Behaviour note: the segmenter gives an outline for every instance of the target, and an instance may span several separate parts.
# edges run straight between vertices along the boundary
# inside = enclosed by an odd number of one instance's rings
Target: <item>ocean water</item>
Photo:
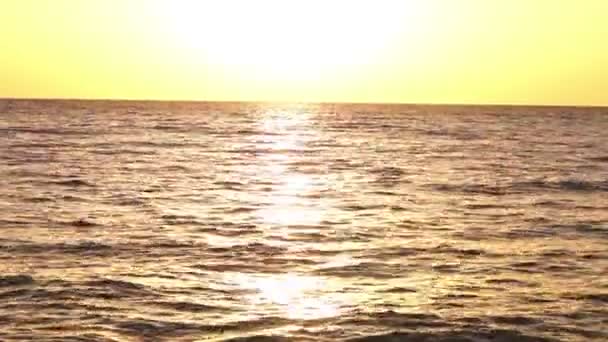
[[[190,341],[209,340],[254,341],[308,340],[313,341],[571,341],[608,340],[608,109],[596,108],[296,104],[43,101],[4,101],[0,101],[0,341]]]

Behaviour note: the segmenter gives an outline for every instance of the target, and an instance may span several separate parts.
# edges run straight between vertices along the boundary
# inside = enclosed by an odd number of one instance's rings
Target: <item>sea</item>
[[[608,341],[608,108],[409,105],[17,100],[0,100],[0,341],[451,341]]]

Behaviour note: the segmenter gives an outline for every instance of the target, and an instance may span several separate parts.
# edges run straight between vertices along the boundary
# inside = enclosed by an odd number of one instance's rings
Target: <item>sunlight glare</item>
[[[241,274],[237,276],[237,283],[243,288],[256,291],[249,298],[250,304],[255,306],[266,305],[278,305],[287,318],[294,319],[315,319],[331,317],[339,315],[339,307],[330,297],[321,293],[327,287],[327,283],[322,279],[317,277],[292,274],[287,274],[268,276],[253,276]]]
[[[322,220],[327,208],[315,201],[308,200],[304,195],[314,192],[319,185],[318,180],[309,175],[289,171],[288,164],[297,161],[299,157],[296,151],[305,148],[305,144],[318,133],[310,124],[310,114],[305,110],[294,110],[289,110],[276,112],[272,111],[266,112],[259,122],[259,127],[265,134],[261,143],[264,148],[270,147],[273,152],[267,157],[269,162],[264,171],[272,174],[276,182],[280,184],[269,193],[267,199],[269,206],[257,211],[258,217],[266,224],[283,226],[281,230],[273,230],[272,234],[279,232],[282,237],[288,237],[290,230],[284,228],[288,226],[295,226],[300,225],[311,226],[319,224]]]
[[[379,59],[403,31],[404,18],[408,26],[413,26],[417,17],[411,14],[414,2],[383,0],[377,2],[327,1],[312,0],[299,2],[272,0],[250,1],[237,1],[233,0],[208,2],[192,0],[183,0],[170,2],[156,1],[168,28],[168,35],[194,60],[204,59],[209,63],[246,78],[262,76],[276,80],[307,82],[320,81],[320,74],[339,71],[349,72],[369,64],[378,63]]]

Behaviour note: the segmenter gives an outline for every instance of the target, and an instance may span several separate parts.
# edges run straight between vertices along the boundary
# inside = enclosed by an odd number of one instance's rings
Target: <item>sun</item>
[[[416,17],[408,14],[413,11],[405,5],[412,2],[399,0],[393,1],[382,0],[374,1],[321,1],[317,0],[299,1],[268,0],[252,1],[225,0],[221,1],[199,1],[195,0],[165,1],[157,1],[159,16],[163,18],[166,37],[174,43],[190,63],[204,63],[210,67],[223,70],[230,76],[244,79],[261,78],[279,81],[316,82],[325,81],[329,78],[348,75],[363,71],[370,66],[378,65],[403,36],[404,21],[412,23]]]

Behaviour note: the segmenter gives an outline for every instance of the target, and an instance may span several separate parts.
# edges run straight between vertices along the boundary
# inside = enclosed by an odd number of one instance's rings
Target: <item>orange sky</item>
[[[349,0],[257,0],[85,0],[0,0],[0,97],[232,100],[452,103],[490,103],[608,105],[608,1],[602,0]]]

